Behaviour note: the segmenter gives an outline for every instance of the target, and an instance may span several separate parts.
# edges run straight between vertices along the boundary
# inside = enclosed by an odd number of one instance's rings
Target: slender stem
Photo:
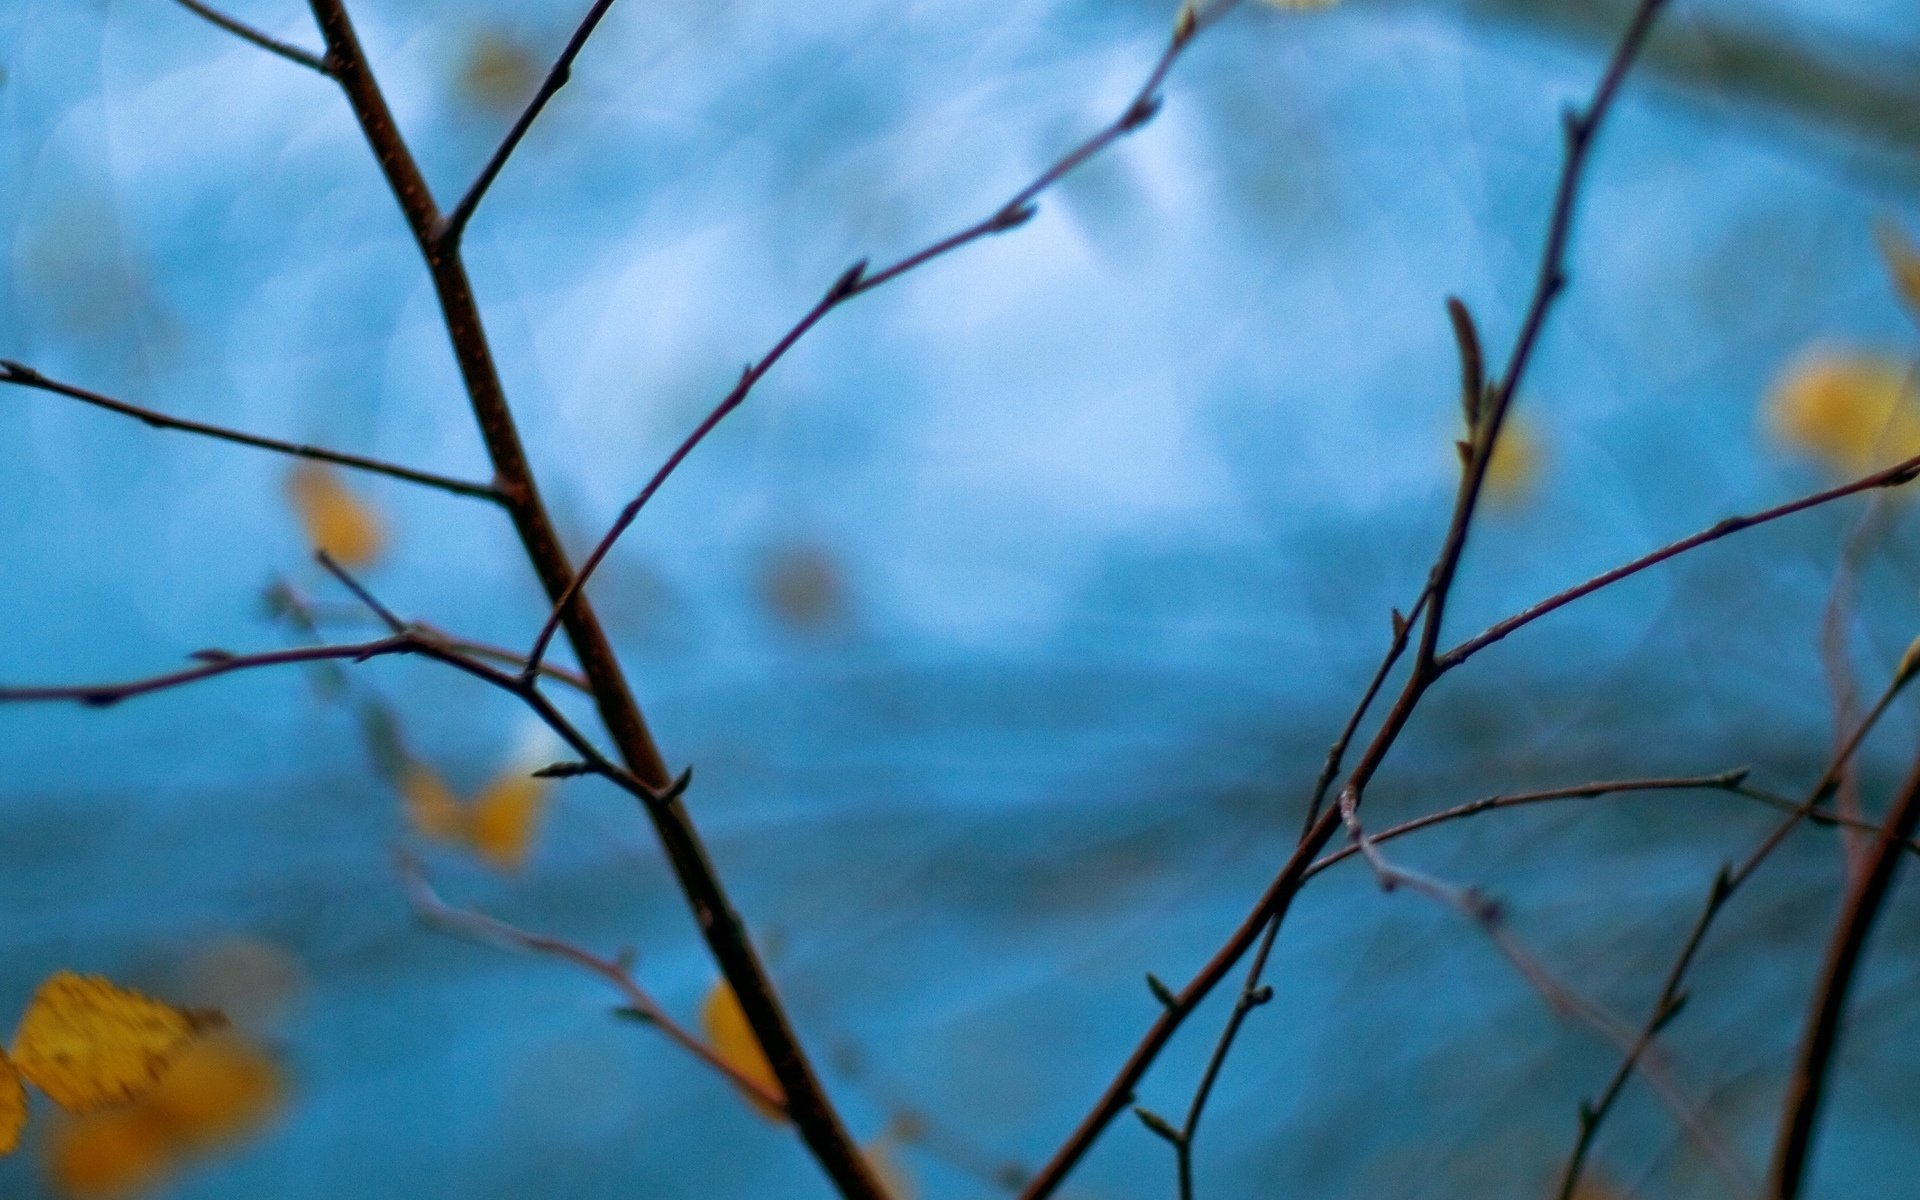
[[[1665,0],[1641,0],[1585,109],[1567,116],[1564,160],[1542,251],[1538,282],[1502,379],[1492,390],[1474,432],[1473,451],[1465,467],[1452,518],[1425,588],[1426,611],[1410,676],[1343,787],[1355,806],[1441,670],[1436,655],[1445,606],[1465,545],[1494,447],[1555,298],[1566,284],[1564,261],[1584,170],[1594,139]],[[1323,807],[1252,909],[1213,956],[1152,1023],[1088,1113],[1024,1190],[1023,1200],[1038,1200],[1055,1192],[1119,1113],[1124,1112],[1139,1082],[1179,1027],[1260,937],[1270,922],[1282,921],[1315,858],[1343,823],[1337,807]]]
[[[848,1134],[799,1043],[771,981],[701,841],[595,611],[584,601],[566,607],[564,626],[580,667],[592,686],[596,708],[626,766],[657,798],[643,806],[698,928],[721,973],[731,987],[784,1092],[796,1129],[837,1189],[852,1200],[884,1200],[884,1192]],[[574,572],[538,489],[501,382],[458,247],[442,245],[438,207],[386,103],[341,0],[309,0],[328,47],[327,58],[422,253],[479,430],[524,549],[550,601],[556,603],[574,588]]]
[[[747,365],[738,381],[700,421],[620,513],[583,562],[570,588],[559,597],[535,638],[526,657],[531,666],[539,664],[571,604],[615,544],[663,484],[722,421],[743,403],[757,383],[826,315],[843,304],[968,244],[1024,225],[1035,213],[1033,202],[1057,182],[1115,142],[1145,125],[1160,109],[1159,90],[1176,61],[1202,28],[1223,16],[1237,4],[1237,0],[1226,0],[1177,24],[1169,43],[1129,102],[1111,122],[1066,153],[987,216],[880,269],[869,271],[866,259],[854,264],[827,289],[823,296],[756,361]]]
[[[1448,670],[1520,628],[1571,603],[1675,557],[1738,532],[1803,512],[1862,492],[1905,485],[1920,476],[1920,456],[1915,456],[1835,487],[1819,491],[1759,512],[1725,518],[1707,529],[1678,540],[1545,599],[1493,625],[1440,655],[1439,669]]]
[[[494,486],[455,478],[363,456],[258,435],[165,414],[47,377],[31,367],[9,360],[0,360],[0,382],[61,395],[110,412],[134,418],[154,428],[174,430],[399,479],[454,494],[501,502],[503,497]]]
[[[1815,1128],[1840,1035],[1840,1025],[1850,990],[1865,955],[1867,937],[1885,904],[1902,859],[1901,847],[1920,824],[1920,759],[1891,804],[1881,829],[1848,889],[1828,947],[1821,973],[1813,992],[1791,1080],[1788,1086],[1766,1194],[1771,1200],[1796,1200],[1803,1186]]]
[[[549,101],[569,81],[572,65],[614,0],[595,0],[532,97],[465,193],[441,223],[435,235],[441,249],[450,250],[458,246],[468,222],[489,188]]]
[[[175,0],[180,6],[218,27],[258,47],[323,75],[332,75],[331,69],[321,57],[299,47],[272,37],[197,0]]]

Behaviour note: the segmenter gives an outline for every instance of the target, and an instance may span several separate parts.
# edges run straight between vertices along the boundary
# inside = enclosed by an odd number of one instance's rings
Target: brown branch
[[[549,601],[565,610],[563,624],[583,674],[591,684],[598,713],[628,770],[656,799],[643,805],[697,926],[720,971],[734,991],[787,1099],[796,1129],[837,1190],[853,1200],[885,1200],[884,1192],[844,1127],[798,1041],[770,979],[707,854],[595,611],[589,603],[558,604],[574,590],[575,575],[537,486],[501,382],[458,247],[441,244],[439,210],[383,96],[341,0],[309,0],[328,48],[326,57],[418,245],[435,289],[454,355],[508,512]]]
[[[1847,890],[1811,1001],[1793,1072],[1786,1094],[1766,1195],[1772,1200],[1796,1200],[1803,1185],[1815,1127],[1840,1035],[1840,1026],[1849,992],[1865,954],[1866,940],[1886,901],[1902,859],[1900,848],[1920,824],[1920,759],[1892,802],[1876,840]]]
[[[1676,541],[1543,600],[1491,626],[1440,655],[1436,666],[1447,671],[1486,647],[1507,637],[1514,631],[1577,600],[1687,552],[1730,535],[1866,491],[1905,485],[1920,476],[1920,456],[1915,456],[1838,486],[1816,492],[1768,509],[1723,519],[1705,530]]]
[[[787,1112],[786,1100],[756,1080],[746,1076],[678,1022],[635,981],[623,958],[604,958],[563,939],[529,932],[478,911],[448,905],[433,887],[418,859],[403,850],[396,854],[396,866],[411,907],[420,921],[469,940],[524,953],[555,958],[604,980],[619,992],[627,1012],[660,1030],[673,1043],[715,1071],[754,1102],[772,1112]]]
[[[1600,1128],[1658,1034],[1677,1016],[1686,999],[1685,978],[1709,931],[1728,901],[1758,870],[1801,822],[1842,823],[1846,818],[1819,813],[1819,806],[1829,798],[1865,739],[1917,673],[1914,663],[1903,662],[1867,713],[1839,747],[1800,803],[1794,804],[1742,782],[1734,791],[1789,810],[1787,817],[1768,833],[1738,867],[1724,866],[1714,875],[1701,911],[1670,968],[1638,1038],[1624,1056],[1597,1099],[1579,1104],[1577,1137],[1561,1172],[1555,1200],[1575,1200],[1584,1167]]]
[[[1451,521],[1426,584],[1426,611],[1412,670],[1395,702],[1344,785],[1355,807],[1428,689],[1442,674],[1436,655],[1446,601],[1462,555],[1493,450],[1555,298],[1565,287],[1565,258],[1582,177],[1596,135],[1665,0],[1641,0],[1585,109],[1568,113],[1564,123],[1565,155],[1544,243],[1537,285],[1501,380],[1490,389],[1464,470]],[[1254,944],[1268,924],[1284,918],[1315,857],[1343,824],[1337,808],[1326,808],[1315,819],[1247,916],[1185,987],[1163,999],[1163,1009],[1090,1110],[1022,1193],[1024,1200],[1037,1200],[1056,1191],[1117,1115],[1127,1109],[1136,1086],[1182,1023]]]
[[[869,271],[865,258],[855,263],[835,280],[815,305],[784,333],[760,359],[747,365],[736,383],[682,441],[620,513],[583,562],[570,588],[560,596],[537,634],[526,657],[530,664],[539,664],[569,607],[616,543],[663,484],[722,421],[743,403],[757,383],[827,314],[851,300],[975,241],[1022,226],[1035,215],[1034,201],[1057,182],[1115,142],[1145,125],[1160,109],[1159,90],[1176,61],[1202,28],[1223,16],[1237,4],[1237,0],[1225,0],[1202,14],[1185,8],[1164,51],[1130,101],[1112,122],[1073,148],[986,217],[876,271]]]
[[[469,188],[435,231],[435,239],[443,252],[457,248],[468,222],[489,188],[549,101],[569,81],[572,65],[614,0],[595,0],[532,97]]]
[[[219,28],[271,53],[321,74],[330,76],[333,72],[322,58],[302,48],[274,38],[197,0],[175,0],[184,8]]]
[[[395,478],[454,494],[501,502],[504,498],[494,486],[427,472],[377,459],[262,436],[165,414],[53,379],[21,363],[0,358],[0,382],[64,396],[101,409],[134,418],[151,427],[178,431]]]

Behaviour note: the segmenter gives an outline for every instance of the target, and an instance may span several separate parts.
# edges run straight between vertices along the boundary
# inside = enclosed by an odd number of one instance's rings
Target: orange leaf
[[[543,808],[546,791],[545,780],[531,777],[523,770],[515,769],[496,778],[471,803],[467,838],[475,853],[498,869],[509,871],[520,868],[528,856]]]
[[[28,1116],[28,1103],[21,1077],[11,1061],[4,1052],[0,1052],[0,1157],[11,1154],[18,1148],[20,1137]]]
[[[416,762],[409,762],[404,769],[398,785],[408,818],[417,832],[430,839],[452,843],[462,842],[466,836],[468,825],[467,814],[451,789],[431,768]]]
[[[136,1098],[152,1088],[169,1065],[201,1029],[217,1019],[187,1013],[100,978],[61,971],[41,984],[16,1030],[11,1053],[20,1074],[63,1108],[82,1113]]]
[[[784,1095],[760,1043],[753,1031],[735,993],[725,980],[716,983],[706,998],[702,1011],[702,1025],[710,1048],[719,1059],[740,1076],[758,1085],[773,1095]],[[785,1114],[751,1093],[747,1093],[756,1110],[773,1122],[785,1122]]]
[[[57,1123],[46,1145],[48,1175],[57,1192],[74,1200],[121,1200],[152,1189],[164,1179],[173,1165],[173,1148],[164,1125],[143,1107],[110,1109]]]
[[[1818,346],[1801,354],[1784,370],[1767,397],[1768,424],[1776,438],[1804,450],[1838,472],[1852,474],[1920,452],[1920,415],[1906,399],[1913,367],[1902,360],[1852,350]]]
[[[285,1091],[278,1064],[244,1038],[230,1031],[197,1040],[172,1066],[143,1103],[180,1146],[198,1150],[230,1142],[259,1128],[279,1110]]]
[[[385,538],[381,523],[372,509],[344,485],[336,471],[322,463],[304,462],[295,467],[287,478],[287,493],[311,544],[345,566],[363,566],[372,563],[383,550]]]

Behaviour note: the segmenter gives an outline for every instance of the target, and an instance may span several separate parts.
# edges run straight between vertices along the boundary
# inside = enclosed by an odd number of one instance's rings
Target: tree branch
[[[302,48],[274,38],[219,11],[197,0],[175,0],[184,8],[223,30],[273,54],[326,76],[332,76],[332,70],[322,58]]]
[[[569,81],[572,65],[614,0],[595,0],[532,97],[469,188],[435,231],[435,240],[443,252],[458,247],[468,222],[489,188],[549,101]]]
[[[64,396],[98,408],[133,418],[153,428],[173,430],[389,477],[458,495],[500,502],[504,499],[493,485],[467,481],[380,460],[309,445],[275,439],[161,413],[47,377],[35,369],[14,361],[0,359],[0,382]]]
[[[574,573],[537,486],[501,382],[458,248],[441,244],[438,207],[388,107],[341,0],[309,0],[328,48],[327,58],[423,256],[473,412],[518,535],[550,601],[566,609],[563,623],[582,671],[592,687],[596,708],[627,768],[656,798],[643,805],[697,926],[725,980],[729,983],[787,1098],[796,1130],[839,1191],[851,1200],[885,1200],[885,1194],[847,1132],[798,1041],[770,979],[707,854],[596,613],[588,603],[557,604],[574,589]],[[529,676],[528,694],[538,693]]]

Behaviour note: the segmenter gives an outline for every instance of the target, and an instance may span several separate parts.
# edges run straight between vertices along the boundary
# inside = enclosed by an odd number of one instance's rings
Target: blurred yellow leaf
[[[531,777],[523,770],[513,770],[494,779],[471,803],[468,842],[475,853],[500,870],[511,871],[521,867],[528,856],[544,805],[546,780]]]
[[[771,612],[794,629],[811,632],[826,628],[846,615],[847,604],[841,571],[832,556],[823,547],[807,544],[794,544],[774,550],[763,563],[759,583],[763,601]]]
[[[323,550],[344,566],[355,567],[368,565],[378,558],[386,541],[378,515],[347,487],[333,468],[318,462],[302,462],[291,471],[286,482],[287,495],[314,549]]]
[[[1920,453],[1920,415],[1906,399],[1913,365],[1887,356],[1818,346],[1801,354],[1787,366],[1770,390],[1766,402],[1768,425],[1776,438],[1805,451],[1839,473],[1854,474]]]
[[[1877,223],[1875,229],[1876,241],[1884,263],[1902,299],[1916,314],[1920,316],[1920,247],[1916,247],[1900,226],[1889,219]]]
[[[548,781],[531,777],[523,767],[514,767],[493,779],[470,803],[463,803],[437,774],[422,764],[410,762],[400,775],[399,788],[410,823],[425,838],[465,848],[498,870],[511,871],[521,868],[530,853],[544,807]]]
[[[1540,442],[1530,426],[1516,417],[1509,417],[1503,424],[1485,474],[1485,492],[1490,499],[1503,503],[1519,503],[1530,494],[1539,476],[1544,455]]]
[[[74,1200],[120,1200],[150,1190],[164,1180],[173,1163],[173,1149],[165,1126],[143,1107],[111,1109],[56,1123],[46,1143],[47,1173],[55,1191]]]
[[[407,817],[417,832],[430,839],[450,843],[462,843],[466,832],[467,817],[459,800],[440,776],[424,764],[409,761],[401,773],[398,786]]]
[[[760,1086],[770,1094],[780,1096],[783,1092],[761,1045],[753,1031],[734,991],[725,980],[717,981],[702,1007],[702,1027],[709,1045],[717,1057],[740,1076]],[[785,1122],[785,1113],[748,1094],[757,1112],[775,1122]]]
[[[279,1110],[285,1092],[279,1064],[240,1035],[229,1031],[200,1038],[180,1056],[142,1103],[166,1129],[171,1139],[185,1149],[204,1150],[234,1141],[265,1124]]]
[[[460,93],[476,106],[502,114],[512,114],[535,91],[540,75],[540,65],[523,45],[499,33],[485,32],[474,38],[469,44],[459,70],[457,82]]]
[[[62,971],[48,978],[37,990],[16,1031],[10,1053],[20,1074],[63,1108],[76,1112],[86,1112],[130,1100],[148,1092],[199,1031],[218,1019],[183,1012],[101,978]]]
[[[11,1061],[4,1052],[0,1052],[0,1156],[11,1154],[17,1149],[28,1114],[28,1104],[21,1077]]]

